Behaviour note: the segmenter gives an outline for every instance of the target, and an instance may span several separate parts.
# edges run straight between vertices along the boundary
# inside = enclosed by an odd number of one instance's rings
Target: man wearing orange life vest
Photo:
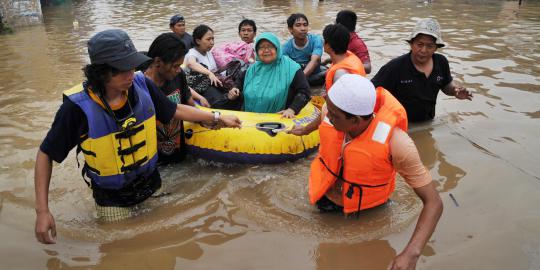
[[[414,269],[422,249],[431,236],[442,213],[442,202],[429,173],[421,162],[416,148],[412,140],[407,134],[407,117],[404,108],[388,91],[381,87],[376,89],[369,80],[358,75],[346,74],[333,84],[326,99],[327,111],[322,114],[323,121],[319,127],[320,143],[319,153],[312,163],[309,184],[309,197],[312,204],[316,203],[323,212],[329,210],[329,206],[334,206],[333,210],[339,209],[347,214],[378,206],[387,202],[394,189],[396,172],[400,174],[413,189],[423,202],[423,207],[414,232],[405,249],[392,261],[390,269]]]
[[[340,24],[332,24],[326,26],[323,31],[324,45],[324,50],[330,57],[332,64],[326,74],[325,83],[326,94],[334,82],[338,80],[343,74],[358,74],[365,77],[366,75],[363,64],[359,58],[347,49],[349,41],[349,32],[347,28]],[[296,125],[296,126],[288,132],[296,135],[306,135],[317,129],[321,122],[319,117],[305,126]]]

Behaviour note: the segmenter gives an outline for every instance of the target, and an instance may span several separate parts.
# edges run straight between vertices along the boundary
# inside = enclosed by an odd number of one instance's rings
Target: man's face
[[[183,36],[185,33],[186,32],[185,21],[180,21],[171,27],[171,29],[172,31],[177,34],[181,36]]]
[[[288,28],[291,34],[295,39],[299,39],[301,40],[306,39],[309,29],[308,22],[303,18],[298,18],[294,23],[292,28]]]
[[[107,82],[106,81],[105,88],[109,91],[126,91],[131,87],[134,77],[135,68],[131,70],[126,71],[122,71],[110,77],[112,78]]]
[[[422,64],[426,63],[430,60],[437,49],[437,46],[435,42],[435,38],[429,35],[419,34],[414,38],[410,44],[412,57],[414,61]]]
[[[242,25],[240,28],[239,35],[242,40],[247,43],[252,43],[254,40],[256,33],[251,25]]]
[[[328,96],[327,95],[326,102],[328,111],[327,116],[330,121],[336,130],[343,132],[347,132],[350,130],[356,125],[360,118],[358,117],[347,118],[345,114],[338,107],[334,105]]]
[[[180,72],[182,63],[183,63],[184,57],[182,57],[176,61],[166,64],[162,63],[158,71],[161,77],[162,77],[169,81],[174,79]]]

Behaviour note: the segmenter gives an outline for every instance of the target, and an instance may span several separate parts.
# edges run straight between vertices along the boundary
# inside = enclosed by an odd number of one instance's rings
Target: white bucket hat
[[[328,97],[332,102],[336,106],[342,110],[356,116],[363,116],[372,114],[374,110],[376,99],[376,91],[374,86],[371,81],[357,74],[345,74],[336,81],[328,91]]]
[[[437,20],[430,18],[426,18],[418,21],[412,32],[406,41],[410,43],[418,34],[424,34],[432,36],[437,40],[435,42],[438,47],[442,47],[446,46],[446,45],[442,39],[440,30],[440,26]]]

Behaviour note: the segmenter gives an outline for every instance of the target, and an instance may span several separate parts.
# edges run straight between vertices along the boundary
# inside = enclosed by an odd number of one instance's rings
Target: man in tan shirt
[[[396,172],[401,175],[423,202],[423,206],[414,233],[404,250],[394,258],[389,269],[415,269],[417,261],[422,250],[434,231],[443,210],[442,202],[429,173],[420,160],[416,146],[406,132],[407,126],[407,117],[404,108],[388,91],[382,88],[375,89],[369,80],[358,75],[345,74],[330,89],[326,100],[327,108],[323,113],[323,121],[319,128],[321,140],[319,153],[312,163],[309,184],[310,201],[324,211],[329,206],[342,210],[346,215],[384,204],[390,197],[394,189]]]

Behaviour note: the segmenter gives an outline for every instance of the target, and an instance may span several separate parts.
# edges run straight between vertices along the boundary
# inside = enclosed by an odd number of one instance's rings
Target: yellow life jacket
[[[136,103],[132,108],[132,114],[120,123],[101,105],[99,101],[93,99],[81,85],[76,86],[64,92],[65,96],[80,107],[85,114],[88,122],[88,133],[79,145],[80,150],[84,153],[85,163],[82,173],[91,179],[92,186],[96,185],[104,189],[120,189],[138,179],[150,176],[156,170],[157,156],[156,122],[154,106],[144,79],[136,76],[133,83],[134,94],[136,94]]]

